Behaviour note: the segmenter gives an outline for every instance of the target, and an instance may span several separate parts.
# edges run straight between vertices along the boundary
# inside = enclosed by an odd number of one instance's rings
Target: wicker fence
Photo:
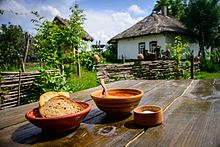
[[[32,96],[34,91],[31,88],[32,84],[34,81],[35,77],[40,75],[40,72],[0,72],[0,79],[1,77],[0,84],[0,110],[12,107],[18,106],[24,103],[24,98],[27,98]],[[50,70],[52,71],[48,71],[49,73],[53,73],[54,71]]]

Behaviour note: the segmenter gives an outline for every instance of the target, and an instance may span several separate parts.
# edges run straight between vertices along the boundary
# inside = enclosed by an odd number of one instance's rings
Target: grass
[[[37,71],[41,69],[40,68],[39,64],[33,63],[27,63],[25,67],[25,72]],[[5,70],[1,70],[3,71],[12,72],[16,72],[21,71],[21,68],[15,67],[9,67],[9,68]]]
[[[71,79],[68,80],[68,85],[73,93],[74,92],[75,92],[83,90],[90,88],[95,87],[98,85],[97,81],[96,72],[86,70],[85,68],[81,68],[81,77],[77,77],[79,76],[75,73],[73,74],[71,74]]]
[[[220,71],[215,73],[210,73],[202,71],[200,72],[195,73],[195,79],[205,79],[206,80],[211,79],[215,79],[220,78]]]

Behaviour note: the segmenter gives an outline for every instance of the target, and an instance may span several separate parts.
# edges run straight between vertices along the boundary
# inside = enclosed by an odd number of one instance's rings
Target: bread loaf
[[[66,97],[62,95],[58,95],[60,96],[56,96],[48,100],[43,106],[39,108],[39,111],[42,117],[49,117],[62,116],[74,113],[76,113],[83,110],[84,108],[79,104],[70,98]]]
[[[47,92],[43,94],[42,94],[39,99],[39,106],[42,107],[45,103],[46,102],[50,99],[54,97],[59,95],[63,95],[67,97],[69,97],[69,92]]]

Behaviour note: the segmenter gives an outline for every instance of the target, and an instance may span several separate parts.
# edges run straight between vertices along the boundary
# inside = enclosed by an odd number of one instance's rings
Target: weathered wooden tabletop
[[[37,107],[37,103],[30,104],[10,109],[0,111],[0,146],[55,146],[91,146],[95,147],[100,146],[150,146],[148,147],[159,146],[165,147],[168,146],[177,146],[220,147],[220,79],[216,79],[214,80],[184,80],[180,81],[170,80],[171,81],[159,80],[155,81],[151,80],[132,80],[120,81],[109,84],[106,88],[115,87],[130,87],[142,89],[145,93],[139,105],[150,104],[158,105],[162,107],[164,111],[164,123],[155,127],[145,128],[135,125],[133,121],[133,114],[123,117],[108,117],[105,113],[98,109],[90,97],[90,93],[101,88],[100,86],[98,87],[72,94],[71,97],[78,101],[85,101],[92,104],[93,108],[78,128],[69,132],[58,134],[50,134],[50,135],[42,133],[41,130],[30,123],[25,119],[24,115],[27,110]]]

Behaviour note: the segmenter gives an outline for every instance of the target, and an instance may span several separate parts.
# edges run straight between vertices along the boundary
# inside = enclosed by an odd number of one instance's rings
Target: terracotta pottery
[[[137,57],[138,60],[143,60],[144,59],[144,55],[142,54],[138,54]]]
[[[97,65],[100,61],[100,58],[96,53],[93,57],[93,59],[96,63]]]
[[[44,131],[49,132],[62,132],[66,131],[79,127],[83,119],[88,114],[91,109],[91,105],[87,103],[83,102],[77,102],[81,105],[85,108],[85,109],[79,112],[73,114],[67,115],[62,116],[45,118],[41,117],[39,112],[39,108],[35,108],[31,110],[28,111],[25,115],[26,119],[30,121],[31,123],[40,128]]]
[[[138,125],[145,126],[155,126],[161,124],[163,121],[163,111],[161,107],[154,105],[142,105],[144,106],[140,106],[134,109],[134,123]]]
[[[142,90],[131,88],[110,88],[112,89],[107,89],[109,96],[106,96],[106,97],[102,95],[102,90],[96,91],[92,93],[91,92],[91,96],[94,101],[99,109],[109,114],[118,115],[123,115],[131,112],[139,103],[144,93]]]

